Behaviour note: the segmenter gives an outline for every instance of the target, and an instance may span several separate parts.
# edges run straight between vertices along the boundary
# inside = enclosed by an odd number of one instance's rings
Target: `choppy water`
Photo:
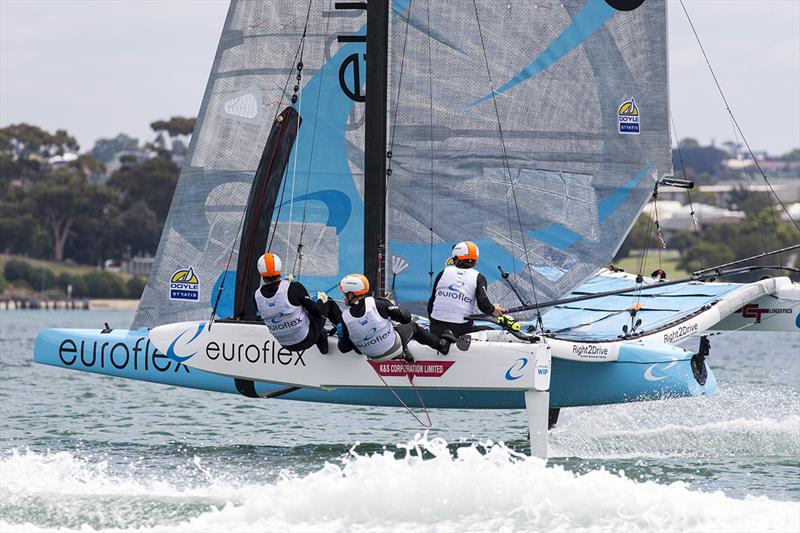
[[[45,327],[99,327],[105,320],[118,327],[130,323],[130,313],[29,311],[2,313],[0,324],[0,531],[70,529],[278,531],[517,530],[686,531],[800,531],[800,334],[733,334],[712,340],[711,363],[719,380],[719,392],[712,397],[563,410],[559,425],[549,434],[552,459],[548,462],[523,457],[527,451],[525,414],[520,411],[432,411],[433,429],[425,436],[402,409],[354,407],[258,400],[99,376],[32,364],[34,334]]]

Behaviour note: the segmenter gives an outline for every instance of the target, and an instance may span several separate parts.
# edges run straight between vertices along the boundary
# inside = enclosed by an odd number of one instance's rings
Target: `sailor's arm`
[[[410,323],[412,319],[410,312],[398,306],[387,300],[380,298],[376,298],[375,300],[377,312],[383,317],[405,324]]]
[[[302,306],[310,316],[317,318],[322,316],[319,308],[314,300],[312,300],[305,287],[301,283],[292,281],[287,292],[289,303],[296,306]]]
[[[349,336],[347,328],[343,321],[340,321],[336,326],[338,337],[338,348],[341,353],[346,353],[353,350],[357,351]]]
[[[427,313],[430,318],[431,313],[432,313],[434,301],[435,299],[436,289],[441,278],[443,274],[441,270],[434,280],[432,286],[432,292],[427,304]]]
[[[500,315],[504,312],[500,306],[491,302],[487,293],[487,280],[482,274],[478,274],[477,278],[476,297],[477,304],[480,311],[486,314],[490,314],[496,317]]]

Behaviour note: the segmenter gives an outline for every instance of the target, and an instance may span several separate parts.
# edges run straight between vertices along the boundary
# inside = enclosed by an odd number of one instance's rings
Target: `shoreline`
[[[20,298],[19,300],[9,299],[3,303],[2,310],[5,311],[52,310],[75,310],[75,311],[88,310],[136,311],[139,301],[138,299],[86,299],[64,300],[53,300],[43,299],[39,306],[27,307],[17,306],[17,302],[27,301]]]

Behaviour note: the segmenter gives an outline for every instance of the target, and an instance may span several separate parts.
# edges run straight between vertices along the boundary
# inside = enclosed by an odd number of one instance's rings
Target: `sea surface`
[[[337,406],[280,400],[257,400],[95,375],[33,364],[32,355],[36,333],[48,327],[128,327],[133,313],[102,311],[16,311],[0,313],[0,528],[1,532],[53,530],[200,531],[759,531],[800,531],[800,333],[735,333],[713,338],[710,361],[719,381],[719,391],[713,396],[600,407],[563,409],[558,426],[549,433],[550,461],[527,458],[526,419],[523,411],[433,410],[433,428],[426,432],[402,409]]]

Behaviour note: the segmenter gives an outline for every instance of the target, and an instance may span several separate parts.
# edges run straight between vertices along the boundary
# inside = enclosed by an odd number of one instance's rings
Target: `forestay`
[[[533,301],[532,281],[539,299],[552,299],[569,292],[608,263],[633,224],[658,179],[672,171],[668,125],[668,94],[665,2],[649,0],[633,11],[618,11],[603,0],[550,0],[494,2],[490,0],[410,1],[394,1],[391,53],[390,127],[392,170],[388,184],[389,253],[408,262],[410,267],[395,279],[398,300],[422,303],[430,293],[430,275],[440,271],[454,243],[467,239],[475,241],[481,249],[480,268],[490,281],[490,296],[509,306],[519,304],[499,278],[496,265],[502,265],[525,295]],[[527,270],[525,245],[532,268]]]
[[[151,273],[134,321],[135,328],[208,317],[226,267],[235,268],[239,242],[239,225],[253,177],[275,114],[290,102],[303,30],[308,26],[302,56],[304,66],[298,101],[295,105],[304,120],[284,179],[285,189],[278,201],[276,217],[280,220],[271,249],[282,256],[287,273],[300,273],[311,290],[332,289],[343,273],[362,270],[363,202],[361,198],[363,179],[363,107],[356,102],[363,93],[365,44],[359,38],[337,37],[363,34],[366,17],[364,9],[334,9],[334,2],[280,0],[265,2],[232,0],[228,12],[200,110],[186,165],[182,170]],[[228,274],[218,314],[224,317],[231,313],[234,276]],[[305,229],[302,265],[295,259],[301,231]],[[340,70],[347,89],[349,96],[340,83]]]

